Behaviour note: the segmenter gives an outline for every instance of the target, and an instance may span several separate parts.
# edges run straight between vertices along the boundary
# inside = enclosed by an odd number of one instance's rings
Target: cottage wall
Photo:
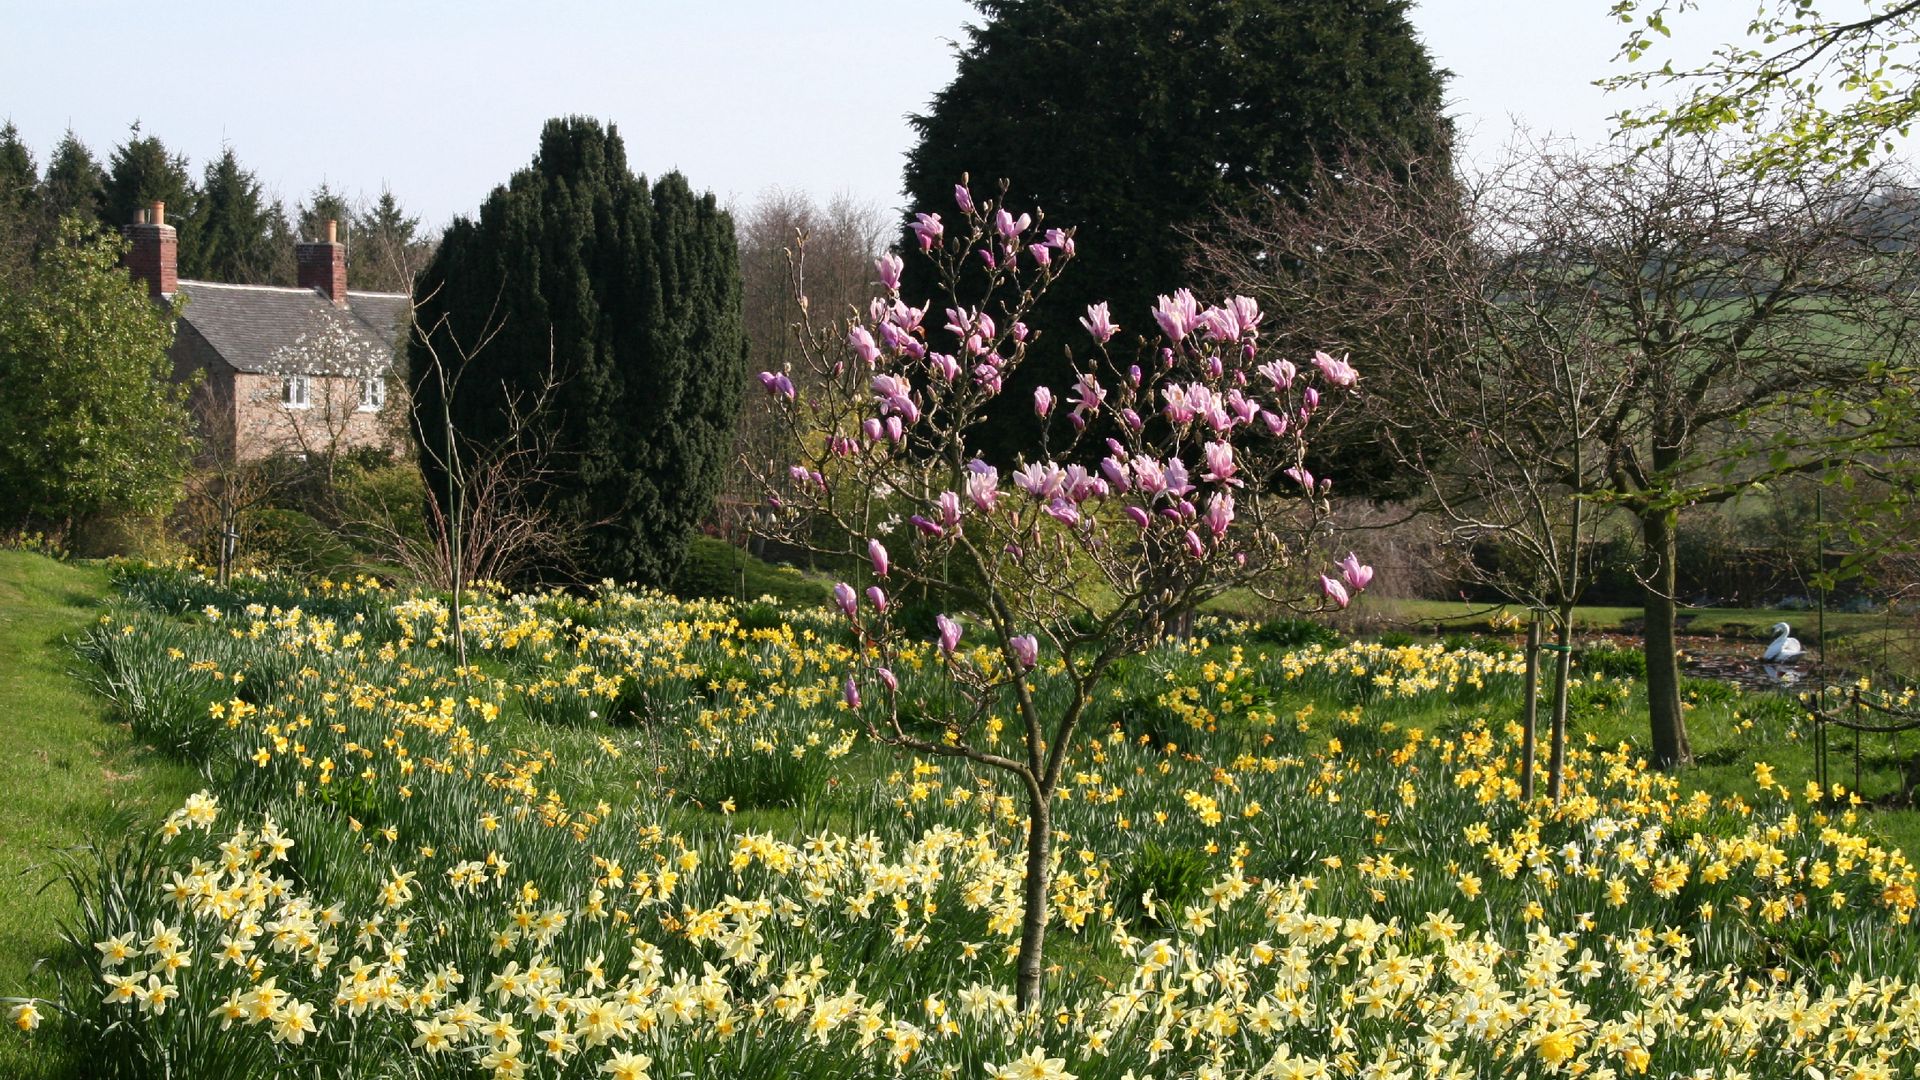
[[[365,447],[395,452],[404,446],[399,395],[391,390],[385,406],[376,412],[360,409],[362,384],[358,377],[308,376],[309,404],[303,408],[285,404],[285,378],[277,375],[236,373],[232,376],[234,445],[239,461],[259,460],[280,453],[327,455]]]

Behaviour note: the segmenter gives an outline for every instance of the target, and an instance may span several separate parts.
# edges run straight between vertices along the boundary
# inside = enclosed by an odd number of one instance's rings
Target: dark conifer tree
[[[244,284],[268,284],[282,280],[286,228],[279,202],[266,200],[256,175],[240,166],[233,148],[226,147],[220,158],[206,166],[195,212],[182,231],[190,229],[196,238],[189,254],[181,257],[180,270],[183,277]]]
[[[108,224],[105,214],[105,173],[91,153],[72,131],[68,130],[50,157],[41,188],[41,204],[44,217],[38,236],[40,246],[45,247],[56,234],[58,221],[63,217],[77,214],[85,220]]]
[[[0,130],[0,283],[23,271],[29,265],[42,214],[37,167],[31,152],[20,139],[15,125],[8,121]]]
[[[302,239],[315,240],[324,238],[326,223],[331,220],[337,223],[339,239],[352,249],[353,243],[350,238],[354,227],[354,216],[351,204],[343,193],[335,191],[323,180],[297,209],[297,230]]]
[[[105,224],[115,230],[136,220],[136,215],[156,201],[164,202],[167,221],[178,229],[179,259],[183,268],[194,263],[197,237],[193,224],[197,215],[198,195],[189,172],[189,163],[184,155],[172,154],[156,136],[142,136],[136,122],[126,142],[115,149],[109,160],[105,185]]]
[[[651,185],[630,171],[616,129],[577,117],[548,122],[533,164],[490,195],[475,218],[456,218],[418,283],[418,325],[434,346],[412,345],[412,382],[427,481],[438,492],[448,483],[433,461],[444,449],[436,355],[457,387],[449,409],[459,438],[480,444],[503,435],[508,396],[537,387],[551,366],[563,384],[549,424],[564,467],[551,481],[561,513],[584,533],[577,570],[589,576],[658,583],[672,577],[694,527],[710,511],[730,442],[744,370],[738,266],[731,220],[710,195],[698,196],[674,173]]]
[[[383,189],[378,201],[355,218],[354,231],[355,242],[348,249],[349,276],[357,287],[375,291],[410,292],[414,276],[425,263],[430,251],[429,243],[422,237],[419,218],[406,214],[390,190]]]
[[[1062,348],[1085,354],[1090,343],[1077,324],[1087,304],[1107,300],[1126,338],[1151,328],[1153,298],[1193,281],[1191,232],[1226,211],[1250,207],[1266,192],[1297,194],[1308,180],[1316,154],[1334,159],[1348,146],[1398,146],[1423,154],[1444,153],[1451,132],[1441,113],[1443,80],[1407,19],[1407,0],[973,0],[985,17],[960,48],[957,76],[913,122],[921,138],[908,155],[905,184],[910,210],[954,214],[953,185],[967,172],[977,196],[998,198],[998,180],[1011,181],[1006,203],[1015,214],[1041,209],[1048,225],[1077,226],[1077,259],[1029,324],[1041,336],[984,435],[984,444],[1006,459],[1031,448],[1030,390],[1042,380],[1059,388],[1072,381]],[[921,295],[930,284],[926,262],[909,258],[908,295]]]

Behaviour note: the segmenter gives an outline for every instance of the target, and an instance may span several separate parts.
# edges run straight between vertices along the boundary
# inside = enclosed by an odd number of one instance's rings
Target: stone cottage
[[[410,311],[408,295],[347,290],[345,249],[331,220],[324,240],[297,244],[297,287],[239,285],[178,279],[176,228],[165,223],[165,205],[157,202],[124,232],[132,245],[125,263],[157,301],[175,306],[179,313],[172,353],[175,379],[197,379],[192,404],[202,429],[204,454],[222,460],[248,463],[280,454],[321,455],[362,448],[397,450],[405,445],[405,428],[393,363]]]

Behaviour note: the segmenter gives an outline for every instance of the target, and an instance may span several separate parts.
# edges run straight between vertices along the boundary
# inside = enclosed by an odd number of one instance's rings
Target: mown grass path
[[[0,799],[0,985],[9,993],[49,993],[54,981],[49,973],[30,974],[36,962],[56,950],[59,924],[70,914],[74,902],[64,886],[46,887],[57,874],[54,853],[135,822],[153,821],[200,785],[194,771],[135,744],[123,728],[110,723],[104,702],[83,683],[70,639],[99,616],[107,594],[106,573],[98,566],[58,562],[38,555],[0,550]],[[0,1040],[0,1077],[17,1078],[64,1075],[64,1064],[29,1052],[37,1045],[24,1040]]]

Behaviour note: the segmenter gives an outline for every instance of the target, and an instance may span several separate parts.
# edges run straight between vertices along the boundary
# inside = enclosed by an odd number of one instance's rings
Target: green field
[[[58,874],[57,851],[152,822],[196,788],[198,779],[190,767],[139,747],[124,729],[109,722],[104,702],[89,691],[79,675],[82,666],[70,639],[99,619],[106,598],[105,573],[101,567],[58,562],[38,555],[0,550],[0,699],[5,735],[0,741],[0,791],[6,792],[6,812],[0,817],[0,966],[0,993],[49,992],[54,981],[48,971],[33,972],[36,962],[56,951],[59,924],[71,917],[75,902],[65,887],[47,887]],[[51,1074],[56,1064],[13,1040],[0,1040],[0,1075],[11,1078]]]

